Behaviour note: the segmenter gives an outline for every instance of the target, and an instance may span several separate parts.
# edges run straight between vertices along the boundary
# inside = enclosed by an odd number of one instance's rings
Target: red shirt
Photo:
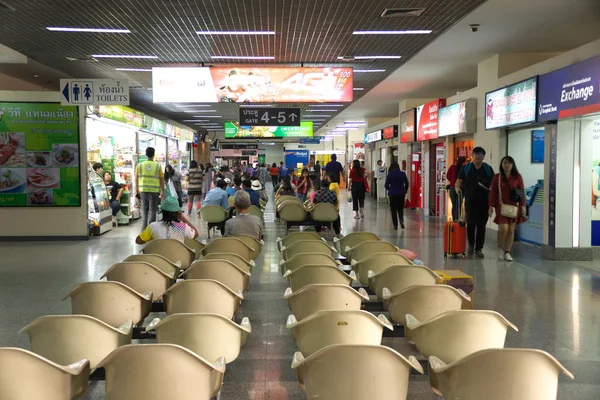
[[[450,186],[453,186],[454,188],[457,179],[458,173],[457,168],[455,164],[451,165],[453,166],[450,166],[447,172],[446,177],[449,182]]]
[[[360,182],[365,182],[365,177],[364,179],[365,173],[365,169],[363,168],[359,169],[362,171],[362,176],[359,176],[359,171],[356,169],[352,168],[350,171],[350,179],[351,179],[353,183]]]

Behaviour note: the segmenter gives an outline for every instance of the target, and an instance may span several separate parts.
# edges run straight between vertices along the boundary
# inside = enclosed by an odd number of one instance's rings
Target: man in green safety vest
[[[154,161],[155,151],[154,147],[148,147],[146,150],[147,161],[142,162],[137,165],[135,175],[136,177],[137,191],[140,195],[140,199],[142,204],[142,231],[151,223],[156,221],[159,201],[159,196],[164,198],[164,177],[163,172],[159,164]]]

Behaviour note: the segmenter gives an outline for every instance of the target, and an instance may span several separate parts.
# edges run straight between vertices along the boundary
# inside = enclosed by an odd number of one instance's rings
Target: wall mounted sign
[[[201,102],[206,103],[229,102],[275,103],[300,102],[351,102],[353,98],[353,68],[289,68],[283,67],[263,68],[241,67],[224,68],[192,67],[153,67],[153,102],[158,103],[181,102]]]
[[[380,130],[373,132],[366,134],[365,133],[365,138],[364,142],[367,143],[372,143],[378,141],[382,139],[382,131]]]
[[[446,99],[438,99],[416,108],[417,141],[425,141],[435,139],[438,137],[438,112],[440,108],[444,107],[446,103]]]
[[[365,160],[365,143],[359,142],[355,142],[353,146],[354,154],[354,158],[352,159]]]
[[[241,107],[239,111],[239,121],[242,126],[300,126],[300,108],[263,108]]]
[[[486,94],[485,113],[485,129],[494,129],[513,125],[533,122],[536,120],[537,76]]]
[[[128,81],[107,79],[60,79],[60,88],[62,95],[61,104],[66,105],[130,105],[129,85]]]
[[[598,56],[570,66],[539,76],[538,85],[538,100],[537,117],[538,122],[543,122],[598,112],[600,111],[600,56]]]
[[[438,136],[441,137],[463,133],[474,133],[476,130],[476,124],[477,114],[476,99],[470,99],[452,105],[440,108],[438,116]]]
[[[141,112],[128,107],[115,105],[116,106],[98,106],[98,115],[105,118],[120,122],[140,128],[144,127],[144,118],[145,114]]]
[[[299,142],[302,144],[320,144],[321,142],[321,137],[314,137],[312,138],[301,138]]]
[[[412,109],[401,113],[400,118],[400,143],[410,143],[416,141],[415,134],[415,116],[416,110]]]
[[[303,121],[299,127],[289,126],[270,126],[266,127],[256,126],[239,126],[239,123],[235,122],[225,122],[225,139],[245,139],[268,138],[279,138],[302,137],[313,137],[313,123],[308,121]]]
[[[397,137],[398,137],[398,125],[392,125],[394,126],[387,127],[382,130],[382,137],[384,140],[391,139]]]

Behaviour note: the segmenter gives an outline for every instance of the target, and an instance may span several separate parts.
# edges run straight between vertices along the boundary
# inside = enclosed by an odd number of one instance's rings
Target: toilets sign
[[[61,79],[60,84],[62,96],[61,101],[61,105],[130,105],[129,85],[127,81],[107,79]]]

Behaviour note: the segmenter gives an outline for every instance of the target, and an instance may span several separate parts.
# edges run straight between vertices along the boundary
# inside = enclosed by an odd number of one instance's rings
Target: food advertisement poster
[[[355,142],[354,145],[354,158],[352,159],[361,160],[365,160],[365,144],[361,142]]]
[[[309,121],[303,121],[299,127],[290,127],[284,126],[274,127],[252,126],[239,126],[239,123],[235,122],[225,122],[225,139],[243,139],[266,138],[278,138],[301,137],[313,137],[314,133],[313,128],[313,123]]]
[[[400,143],[408,143],[415,142],[415,109],[411,109],[400,114]]]
[[[534,122],[536,118],[537,84],[537,76],[486,94],[485,107],[485,129],[492,129],[525,123]]]
[[[0,103],[0,207],[54,206],[58,207],[81,206],[79,158],[79,123],[77,107],[50,103]]]
[[[202,67],[153,67],[153,102],[158,103],[183,102],[201,102],[208,103],[227,102],[234,103],[250,102],[254,103],[319,102],[351,102],[353,98],[353,68],[292,68],[288,67],[262,68],[241,67],[229,68],[218,67],[214,68]]]
[[[446,103],[446,99],[438,99],[417,108],[416,116],[417,126],[417,141],[425,141],[438,138],[438,112],[440,108],[444,107]]]

